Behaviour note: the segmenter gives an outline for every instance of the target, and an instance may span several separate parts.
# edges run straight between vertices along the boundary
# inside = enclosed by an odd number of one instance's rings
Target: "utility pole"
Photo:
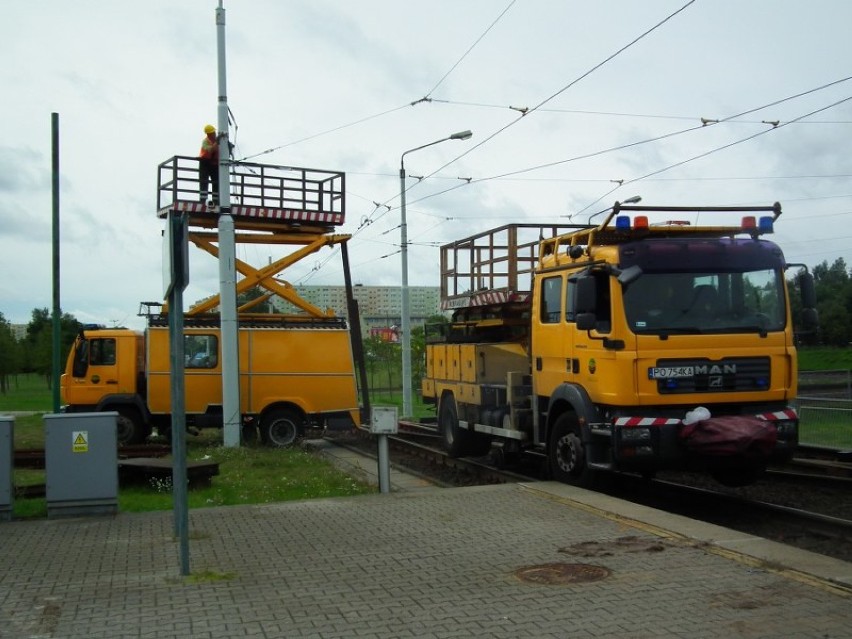
[[[60,226],[59,153],[59,114],[55,112],[51,115],[52,121],[52,261],[53,283],[52,338],[52,400],[54,413],[60,413],[60,373],[61,326],[60,279]]]
[[[219,0],[219,5],[216,11],[218,66],[218,133],[219,155],[219,207],[218,230],[219,256],[221,349],[222,353],[223,442],[226,447],[236,447],[240,445],[241,423],[239,380],[238,321],[236,306],[236,274],[235,229],[231,211],[229,175],[230,163],[230,147],[228,131],[228,114],[226,76],[225,15],[223,0]]]

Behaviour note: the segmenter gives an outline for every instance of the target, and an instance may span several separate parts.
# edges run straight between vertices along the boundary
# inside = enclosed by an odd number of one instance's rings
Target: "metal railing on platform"
[[[323,221],[331,220],[335,224],[342,224],[345,218],[345,173],[337,171],[242,162],[231,162],[229,168],[229,180],[231,203],[233,207],[282,210],[310,214]],[[200,200],[207,189],[201,188],[198,157],[174,156],[158,165],[157,212],[161,217],[170,209],[178,208],[179,203],[188,202],[205,204]]]

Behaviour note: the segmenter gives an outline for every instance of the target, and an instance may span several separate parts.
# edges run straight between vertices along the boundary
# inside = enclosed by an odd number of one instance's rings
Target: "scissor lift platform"
[[[305,230],[311,232],[328,232],[345,222],[345,173],[325,170],[234,161],[229,164],[230,212],[238,229],[251,229],[255,225],[265,228],[278,225],[284,230]],[[157,217],[165,218],[172,212],[189,213],[189,227],[216,228],[220,210],[202,199],[198,157],[174,156],[158,165]]]

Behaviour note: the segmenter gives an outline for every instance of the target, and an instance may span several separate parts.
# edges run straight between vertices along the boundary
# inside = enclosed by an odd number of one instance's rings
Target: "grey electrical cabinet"
[[[46,497],[48,517],[115,514],[118,508],[117,412],[52,414],[44,416],[45,438]]]
[[[14,461],[14,417],[10,416],[0,415],[0,521],[8,521],[12,519],[14,502],[14,481],[13,477]]]

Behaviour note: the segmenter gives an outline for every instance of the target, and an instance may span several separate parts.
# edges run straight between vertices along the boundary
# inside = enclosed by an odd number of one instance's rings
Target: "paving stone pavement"
[[[581,489],[546,482],[482,487],[425,490],[261,505],[199,509],[190,511],[190,578],[181,578],[171,512],[125,514],[109,517],[7,522],[0,525],[0,638],[26,638],[425,637],[543,637],[655,639],[670,637],[696,639],[724,637],[822,639],[852,637],[852,566],[843,562],[825,563],[839,578],[832,582],[797,570],[785,571],[782,563],[746,559],[726,547],[738,543],[736,534],[717,527],[693,537],[668,531],[651,510],[612,514],[613,504]],[[515,573],[521,568],[554,564],[601,566],[610,573],[599,581],[558,585],[524,582]]]

